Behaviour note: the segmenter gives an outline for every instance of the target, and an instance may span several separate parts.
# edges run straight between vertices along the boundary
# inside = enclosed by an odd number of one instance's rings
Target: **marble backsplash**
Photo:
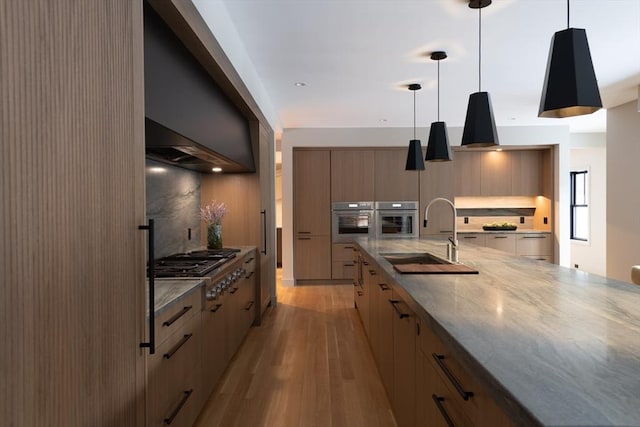
[[[178,253],[199,249],[201,245],[201,222],[200,218],[201,194],[201,178],[199,173],[146,159],[146,207],[147,219],[155,219],[155,259]]]

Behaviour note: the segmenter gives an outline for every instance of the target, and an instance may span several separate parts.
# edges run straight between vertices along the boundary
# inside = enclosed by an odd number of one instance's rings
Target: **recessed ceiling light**
[[[220,167],[213,167],[212,170],[213,172],[218,173],[222,172],[222,168]]]
[[[384,123],[388,121],[386,120],[388,119],[382,118],[378,120],[380,123]]]
[[[301,87],[306,86],[306,83],[302,82],[295,82],[294,85],[298,87]]]

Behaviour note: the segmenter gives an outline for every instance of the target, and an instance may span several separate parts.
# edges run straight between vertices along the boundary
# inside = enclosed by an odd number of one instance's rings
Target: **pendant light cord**
[[[414,141],[416,138],[416,96],[416,92],[414,89],[413,91],[414,104],[413,109],[413,125],[414,137]]]
[[[440,60],[438,60],[437,63],[437,80],[438,84],[437,93],[437,117],[438,123],[440,120],[440,83],[439,85],[440,79]]]
[[[567,28],[570,28],[570,0],[567,0]]]
[[[478,8],[479,14],[479,39],[478,37],[479,43],[479,67],[478,76],[479,84],[479,88],[478,92],[481,92],[481,41],[482,33],[481,28],[482,30],[481,19],[481,12],[482,8]]]

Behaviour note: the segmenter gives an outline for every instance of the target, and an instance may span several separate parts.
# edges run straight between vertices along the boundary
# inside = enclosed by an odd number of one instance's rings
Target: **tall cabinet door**
[[[338,202],[369,201],[374,201],[374,150],[332,150],[331,155],[331,202]]]
[[[330,198],[330,150],[293,150],[294,200],[294,276],[296,280],[315,280],[331,278],[331,221]]]
[[[145,339],[145,232],[137,228],[145,222],[144,159],[143,26],[141,1],[119,0],[92,2],[35,0],[2,2],[1,70],[0,75],[1,144],[0,224],[0,322],[2,329],[0,408],[3,426],[144,426],[144,354],[138,344]]]
[[[260,317],[271,301],[275,303],[276,291],[276,257],[275,194],[274,137],[273,131],[261,124],[259,137],[260,157],[259,169],[261,196],[261,206],[260,215],[262,235],[262,241],[258,247],[260,263],[260,283],[258,287],[260,306],[259,313]]]

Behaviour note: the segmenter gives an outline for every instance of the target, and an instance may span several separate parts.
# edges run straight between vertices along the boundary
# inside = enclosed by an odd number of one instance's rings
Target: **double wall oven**
[[[375,234],[375,229],[374,202],[336,202],[332,204],[332,241],[335,243],[352,241],[355,237],[373,237]]]
[[[393,238],[402,237],[419,237],[419,214],[418,212],[419,202],[415,201],[400,201],[398,202],[375,202],[375,209],[376,237],[381,238],[389,237]]]

